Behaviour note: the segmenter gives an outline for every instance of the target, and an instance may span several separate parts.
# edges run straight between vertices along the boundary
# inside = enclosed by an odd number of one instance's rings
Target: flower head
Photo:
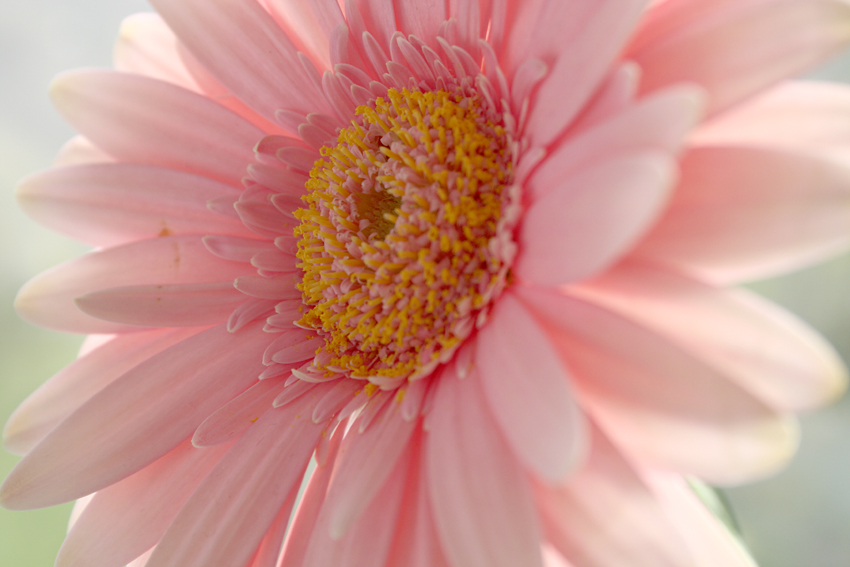
[[[850,91],[840,86],[779,82],[820,62],[850,40],[850,6],[842,0],[526,0],[514,2],[395,0],[155,0],[157,11],[127,19],[116,52],[117,71],[80,71],[61,76],[53,87],[54,102],[81,134],[64,148],[56,167],[21,182],[20,203],[37,220],[95,246],[95,251],[35,278],[19,293],[18,310],[36,325],[91,335],[80,357],[24,402],[6,425],[6,447],[26,455],[0,489],[4,506],[27,509],[80,499],[57,565],[135,566],[465,567],[750,565],[748,558],[687,489],[683,474],[727,484],[770,474],[787,461],[797,444],[792,412],[820,405],[842,391],[846,372],[831,348],[792,316],[728,284],[781,272],[845,249],[850,241],[845,209],[833,204],[850,196],[850,170],[842,160],[846,140],[831,136],[825,109],[850,107]]]

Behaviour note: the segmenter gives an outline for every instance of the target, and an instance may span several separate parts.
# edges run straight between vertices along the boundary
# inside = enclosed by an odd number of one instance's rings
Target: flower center
[[[516,208],[518,189],[512,185],[511,139],[499,114],[472,88],[459,88],[426,92],[390,89],[388,94],[358,108],[351,127],[341,130],[335,147],[324,147],[307,183],[306,208],[297,210],[300,266],[304,274],[300,287],[305,305],[311,307],[297,324],[314,330],[326,340],[313,363],[329,374],[342,373],[357,378],[415,378],[429,374],[438,363],[448,361],[462,341],[486,319],[487,307],[502,292],[515,251],[512,234]]]

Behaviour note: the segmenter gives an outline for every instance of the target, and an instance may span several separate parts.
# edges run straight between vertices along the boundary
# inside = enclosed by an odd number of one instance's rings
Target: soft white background
[[[47,88],[52,77],[65,69],[86,66],[107,67],[111,62],[111,48],[122,17],[149,7],[141,0],[0,0],[0,259],[0,421],[4,421],[19,402],[39,384],[73,358],[81,338],[42,331],[19,321],[10,306],[17,288],[36,273],[82,252],[84,247],[52,234],[26,219],[14,205],[13,187],[27,173],[48,167],[57,149],[73,134],[48,103]],[[784,473],[770,480],[727,491],[746,540],[763,567],[847,567],[850,550],[850,402],[846,401],[803,419],[803,443],[797,459]],[[826,334],[848,359],[850,348],[850,258],[845,257],[788,277],[755,285],[756,290],[786,305]],[[70,505],[30,513],[0,510],[0,567],[49,567],[61,542]],[[850,57],[845,56],[817,74],[850,82]],[[18,459],[4,453],[0,454],[0,477],[4,476]]]

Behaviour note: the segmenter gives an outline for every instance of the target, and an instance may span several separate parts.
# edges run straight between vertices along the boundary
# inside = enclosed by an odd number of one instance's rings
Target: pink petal
[[[570,128],[572,131],[579,132],[588,127],[619,113],[634,102],[640,77],[640,68],[632,62],[624,62],[612,70],[608,77]]]
[[[262,299],[273,299],[280,300],[301,298],[301,292],[295,287],[301,280],[300,273],[295,272],[278,277],[271,278],[256,276],[244,276],[240,277],[234,282],[237,289],[250,296]]]
[[[484,392],[495,418],[513,451],[524,464],[549,483],[561,482],[580,462],[586,451],[586,431],[583,417],[575,402],[568,384],[569,377],[544,333],[522,305],[510,293],[506,293],[498,301],[491,313],[487,325],[480,331],[476,343],[475,363],[479,371]]]
[[[621,265],[585,286],[571,288],[570,293],[613,310],[652,329],[718,370],[777,409],[788,411],[801,411],[817,407],[837,398],[847,386],[847,369],[830,344],[791,314],[744,290],[718,289],[661,268],[633,262]]]
[[[60,167],[74,165],[79,165],[101,163],[112,163],[116,161],[115,159],[96,147],[87,139],[81,135],[77,135],[64,144],[60,149],[53,163],[53,167]]]
[[[250,563],[249,567],[276,567],[280,554],[285,535],[288,528],[293,506],[298,495],[293,491],[278,513],[262,539]]]
[[[370,32],[376,38],[383,48],[388,50],[391,38],[393,34],[398,28],[396,21],[394,5],[392,0],[350,0],[352,7],[356,7],[363,22],[365,27],[364,31]]]
[[[268,119],[274,121],[275,110],[286,108],[299,111],[306,115],[311,112],[326,111],[323,93],[316,88],[298,58],[296,48],[284,31],[280,29],[271,16],[255,1],[235,3],[225,0],[154,0],[152,3],[181,41],[205,68],[232,93]]]
[[[431,39],[436,36],[441,24],[446,20],[446,2],[442,0],[421,0],[416,2],[395,2],[396,18],[398,29],[406,36],[413,35],[429,44],[433,43],[432,47],[436,46],[436,42]]]
[[[208,200],[235,194],[235,189],[207,178],[168,169],[132,164],[99,164],[56,168],[29,176],[18,185],[16,196],[19,204],[29,216],[45,226],[81,241],[98,246],[111,246],[164,235],[217,233],[246,236],[252,234],[243,224],[212,212],[205,206]]]
[[[642,479],[598,429],[593,427],[590,457],[584,467],[563,486],[551,487],[537,484],[537,500],[547,539],[571,562],[582,567],[646,567],[691,565],[692,560],[677,530]]]
[[[322,432],[322,426],[313,424],[309,417],[318,392],[314,390],[292,405],[265,413],[232,448],[202,482],[180,511],[159,543],[147,567],[160,567],[178,565],[182,567],[199,567],[212,565],[239,567],[250,560],[267,530],[283,508],[291,508],[309,459]]]
[[[375,417],[370,427],[362,433],[356,433],[360,424],[356,421],[349,435],[343,440],[342,451],[335,478],[327,496],[329,535],[334,539],[339,539],[346,534],[364,512],[373,500],[407,446],[416,423],[404,420],[399,411],[399,404],[394,401]]]
[[[287,131],[276,123],[261,115],[247,105],[224,86],[194,57],[184,45],[178,42],[178,53],[181,61],[197,86],[191,90],[198,92],[238,115],[259,128],[266,134],[283,134]]]
[[[283,557],[279,567],[303,567],[305,557],[312,534],[316,531],[316,525],[333,471],[340,444],[345,428],[344,423],[333,433],[328,446],[327,459],[323,464],[320,460],[311,475],[299,505],[296,510],[291,527],[284,544]]]
[[[81,515],[93,498],[96,493],[94,493],[87,496],[81,497],[74,502],[68,522],[67,531],[70,531],[74,526]]]
[[[417,440],[412,457],[408,473],[407,486],[397,522],[397,530],[394,543],[386,567],[450,567],[441,548],[434,524],[424,456],[423,444]]]
[[[722,283],[763,278],[793,270],[845,250],[850,241],[850,169],[845,164],[787,151],[743,146],[694,148],[682,161],[682,178],[666,213],[635,252],[639,256],[653,258],[678,265],[711,281]]]
[[[334,0],[263,0],[263,4],[279,24],[286,32],[299,50],[308,54],[315,63],[323,70],[331,68],[329,56],[329,39],[335,27],[345,22],[338,2]]]
[[[483,388],[475,371],[461,381],[449,370],[442,375],[431,410],[426,419],[426,452],[427,480],[430,490],[435,523],[442,547],[451,565],[470,567],[541,567],[539,527],[528,479],[506,443],[485,402]]]
[[[259,325],[255,324],[233,335],[221,326],[202,332],[150,358],[105,387],[59,425],[22,459],[0,487],[0,497],[4,505],[12,509],[39,508],[71,500],[98,490],[132,474],[162,456],[188,437],[213,412],[253,383],[263,368],[260,358],[267,341]]]
[[[127,567],[145,567],[148,561],[154,550],[153,548],[143,554],[127,565]]]
[[[250,262],[255,255],[264,251],[271,251],[276,249],[273,243],[267,240],[262,240],[255,238],[242,238],[230,236],[226,236],[211,235],[203,237],[203,242],[205,246],[211,253],[220,258],[240,262]]]
[[[173,327],[211,325],[225,321],[233,310],[247,300],[244,294],[235,289],[232,282],[204,284],[140,286],[132,286],[112,288],[83,295],[75,300],[77,307],[85,313],[96,318],[117,323],[153,327]]]
[[[715,567],[719,565],[726,567],[756,567],[754,562],[735,536],[702,504],[687,483],[685,479],[677,475],[655,470],[645,469],[642,475],[655,494],[671,521],[678,529],[695,562],[693,567]]]
[[[286,382],[282,378],[258,381],[244,392],[231,400],[203,421],[194,434],[192,442],[195,447],[208,447],[218,445],[234,439],[256,422],[263,413],[272,408],[272,402],[283,391]]]
[[[643,150],[656,150],[667,153],[677,153],[686,136],[699,120],[704,99],[700,90],[689,85],[670,88],[640,100],[593,127],[567,140],[547,157],[529,179],[528,183],[536,199],[561,185],[573,174],[618,154]]]
[[[35,391],[16,409],[7,422],[3,433],[5,449],[18,454],[25,454],[52,429],[93,396],[117,378],[145,360],[199,332],[199,328],[198,329],[158,330],[135,333],[119,336],[70,364]]]
[[[843,159],[850,155],[850,87],[838,84],[806,81],[784,83],[725,112],[702,125],[690,142],[699,145],[753,145],[790,149],[832,156]]]
[[[583,0],[528,0],[518,5],[515,21],[510,29],[504,61],[509,77],[522,61],[532,57],[542,60],[550,69],[548,76],[541,83],[530,112],[527,131],[534,145],[544,146],[553,141],[576,116],[607,74],[645,7],[646,0],[598,0],[594,2]]]
[[[520,253],[514,270],[521,278],[545,285],[556,285],[588,277],[605,269],[631,248],[639,237],[650,227],[665,205],[674,181],[676,164],[669,154],[656,151],[636,151],[604,160],[576,175],[570,176],[535,202],[527,211],[519,235]]]
[[[58,554],[56,564],[62,567],[108,567],[125,564],[146,551],[156,544],[180,509],[210,470],[228,450],[229,446],[202,450],[193,448],[188,440],[142,470],[119,482],[97,493],[69,533]]]
[[[477,40],[485,36],[486,28],[486,20],[482,21],[487,16],[486,11],[488,4],[487,0],[472,1],[466,0],[447,0],[448,17],[456,22],[456,41],[451,42],[460,48],[471,53],[478,49]]]
[[[663,4],[651,12],[624,55],[626,59],[635,60],[642,68],[641,92],[648,92],[670,84],[693,81],[709,90],[709,112],[713,114],[732,105],[785,78],[799,74],[823,61],[850,41],[850,6],[839,0],[795,0],[775,1],[753,0],[687,0]]]
[[[378,484],[377,494],[345,536],[337,540],[333,536],[332,520],[333,508],[332,500],[328,497],[320,513],[308,547],[303,565],[305,567],[355,567],[385,564],[392,544],[392,539],[397,527],[397,519],[403,499],[412,459],[410,447],[404,444],[404,454],[388,470],[384,482]],[[334,484],[341,478],[337,473],[332,479],[330,491],[334,491]]]
[[[228,319],[227,326],[229,332],[234,332],[242,328],[247,324],[260,318],[266,318],[275,310],[275,301],[252,299],[248,299],[233,311]]]
[[[170,236],[141,241],[101,251],[92,252],[54,268],[34,278],[21,289],[16,300],[16,309],[23,318],[37,325],[56,330],[89,333],[108,333],[139,329],[124,325],[100,321],[79,311],[74,303],[75,298],[100,289],[133,285],[167,285],[209,283],[234,280],[251,269],[244,264],[218,259],[207,251],[199,236]]]
[[[264,132],[210,100],[170,84],[139,76],[111,71],[90,71],[68,72],[55,80],[51,92],[53,102],[72,126],[109,154],[123,161],[161,166],[201,175],[238,187],[248,164],[254,161],[252,147],[264,136]]]
[[[642,459],[720,484],[744,481],[769,474],[787,462],[797,446],[796,422],[777,413],[724,375],[655,333],[613,312],[581,300],[554,292],[524,287],[518,291],[538,316],[550,323],[551,337],[574,376],[576,387],[585,407],[617,445]]]
[[[356,380],[346,379],[341,379],[334,386],[316,405],[312,418],[315,423],[323,423],[328,421],[350,402],[353,397],[359,393],[362,389],[363,384]]]
[[[283,364],[294,363],[314,358],[317,351],[323,347],[325,343],[325,339],[321,337],[315,337],[285,347],[278,350],[272,355],[272,360],[279,364]]]
[[[174,84],[193,91],[199,91],[198,85],[186,68],[180,56],[178,40],[159,15],[152,13],[138,13],[128,17],[122,22],[114,53],[115,68],[120,71],[135,73]]]

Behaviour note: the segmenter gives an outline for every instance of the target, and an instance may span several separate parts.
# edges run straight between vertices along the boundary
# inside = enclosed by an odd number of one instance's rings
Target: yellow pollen
[[[473,329],[479,313],[502,291],[512,256],[492,243],[511,238],[512,225],[502,220],[505,206],[517,206],[514,192],[506,191],[512,177],[511,141],[499,114],[471,88],[456,86],[453,90],[422,91],[390,89],[387,95],[357,108],[355,121],[339,132],[336,147],[324,147],[307,184],[306,207],[296,211],[299,266],[305,274],[299,286],[308,309],[297,324],[314,329],[325,341],[324,370],[336,368],[355,378],[387,377],[406,378],[437,361],[445,362]]]

